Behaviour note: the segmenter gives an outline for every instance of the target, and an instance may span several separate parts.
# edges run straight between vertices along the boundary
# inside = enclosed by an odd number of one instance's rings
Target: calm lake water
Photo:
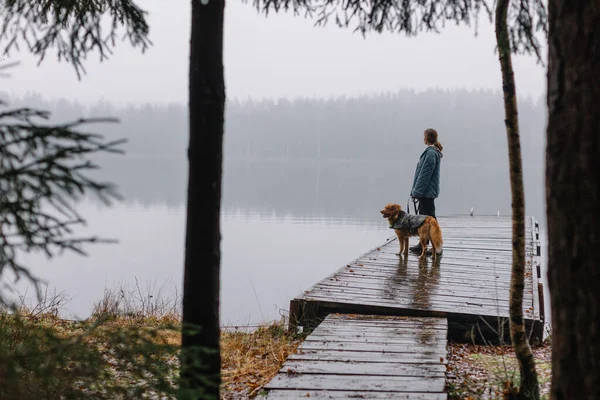
[[[221,324],[229,326],[254,324],[279,318],[288,308],[290,299],[367,250],[380,244],[392,234],[377,211],[387,202],[406,203],[415,163],[237,161],[228,161],[224,169],[222,226]],[[180,292],[183,269],[186,166],[180,159],[113,159],[103,164],[102,177],[117,182],[126,200],[108,208],[91,199],[80,203],[79,210],[88,220],[88,226],[82,232],[119,240],[119,244],[101,244],[88,247],[89,257],[68,254],[49,261],[37,256],[26,259],[35,272],[49,282],[49,288],[66,294],[70,300],[65,306],[64,314],[68,317],[85,317],[90,314],[93,304],[102,298],[105,288],[135,287],[136,280],[144,292],[174,299]],[[438,214],[465,213],[473,206],[477,213],[506,215],[511,207],[506,166],[492,165],[477,166],[446,163],[442,176],[442,194],[437,203]],[[542,166],[526,167],[527,214],[535,216],[544,227]]]

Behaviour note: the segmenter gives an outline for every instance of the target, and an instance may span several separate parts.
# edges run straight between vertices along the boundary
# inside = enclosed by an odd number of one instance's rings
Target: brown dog
[[[408,253],[409,237],[418,235],[422,249],[421,258],[426,257],[426,250],[428,241],[432,242],[432,259],[434,260],[442,254],[443,250],[443,242],[441,229],[436,219],[430,216],[410,215],[403,211],[399,204],[388,204],[380,211],[384,218],[388,220],[390,228],[393,228],[399,240],[400,254],[404,253],[405,255]]]

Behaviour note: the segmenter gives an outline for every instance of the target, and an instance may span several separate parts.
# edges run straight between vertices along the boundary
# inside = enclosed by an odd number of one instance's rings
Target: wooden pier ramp
[[[306,339],[295,354],[291,355],[276,376],[265,388],[268,392],[267,399],[300,399],[304,398],[329,399],[357,398],[366,399],[391,399],[436,400],[446,399],[445,386],[445,376],[447,360],[446,340],[447,322],[445,318],[390,317],[330,314]]]
[[[417,255],[399,256],[398,240],[394,236],[323,279],[290,302],[290,329],[302,327],[311,333],[295,355],[291,355],[277,376],[265,387],[269,398],[283,399],[302,398],[444,399],[446,340],[492,343],[509,343],[509,290],[512,260],[512,224],[509,217],[483,216],[438,217],[443,234],[444,252],[440,260],[433,262],[431,257],[420,261]],[[539,227],[534,218],[526,218],[526,265],[524,303],[523,311],[532,342],[542,341],[544,326],[543,294],[541,276]]]

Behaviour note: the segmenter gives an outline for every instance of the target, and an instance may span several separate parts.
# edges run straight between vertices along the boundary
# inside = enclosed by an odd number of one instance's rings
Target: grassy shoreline
[[[59,318],[59,304],[65,303],[56,297],[47,298],[34,308],[20,307],[14,312],[0,312],[0,398],[9,400],[90,398],[103,399],[175,399],[177,377],[179,372],[180,318],[175,301],[164,302],[158,297],[140,295],[137,301],[126,300],[132,295],[122,289],[106,292],[101,302],[97,303],[91,316],[86,321],[71,321]],[[255,398],[278,371],[287,358],[302,343],[303,335],[291,335],[286,329],[286,320],[281,320],[263,324],[253,329],[221,329],[222,385],[222,399],[233,400]],[[449,343],[447,388],[450,400],[467,399],[503,399],[513,383],[518,382],[518,370],[511,346],[480,346],[468,344]],[[551,345],[548,341],[534,349],[543,397],[548,395],[551,375]]]
[[[20,310],[16,312],[0,312],[0,398],[26,400],[70,398],[123,399],[175,399],[177,377],[179,372],[180,320],[176,315],[148,316],[137,314],[95,314],[84,322],[61,319],[55,312],[35,312]],[[284,319],[259,326],[255,329],[221,329],[222,385],[222,399],[245,399],[257,396],[265,384],[275,375],[289,355],[294,352],[302,340],[301,336],[288,334]]]

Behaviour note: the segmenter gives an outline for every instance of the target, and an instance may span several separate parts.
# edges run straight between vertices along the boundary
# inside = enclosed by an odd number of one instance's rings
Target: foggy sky
[[[451,24],[442,30],[442,34],[427,33],[411,39],[399,34],[368,34],[366,39],[349,29],[340,29],[331,24],[323,28],[313,26],[314,21],[290,15],[271,15],[267,18],[258,14],[251,4],[243,4],[239,0],[227,2],[225,28],[225,75],[228,98],[246,98],[354,95],[410,88],[421,90],[433,88],[501,89],[501,80],[492,25],[486,21],[481,21],[477,38],[474,27],[458,28]],[[187,102],[187,87],[189,43],[190,1],[140,0],[138,4],[149,11],[150,37],[154,44],[145,54],[131,48],[127,42],[119,43],[114,55],[106,62],[100,64],[95,53],[86,62],[87,75],[79,82],[72,67],[56,61],[54,56],[47,58],[38,68],[34,58],[25,52],[15,53],[0,62],[20,60],[22,65],[12,70],[12,78],[2,80],[2,89],[15,94],[36,91],[49,98],[66,98],[87,103],[103,99],[118,103],[163,102]],[[532,56],[519,56],[514,59],[518,94],[538,99],[545,94],[545,70]]]

